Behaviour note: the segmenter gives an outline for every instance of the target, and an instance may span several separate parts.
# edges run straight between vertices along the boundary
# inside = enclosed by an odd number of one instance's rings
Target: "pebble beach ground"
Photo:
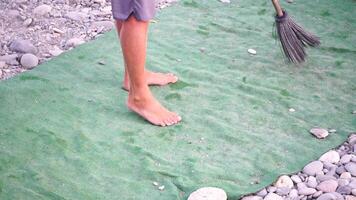
[[[110,1],[104,0],[1,0],[0,5],[0,80],[8,79],[19,73],[32,69],[42,63],[60,54],[88,41],[92,40],[115,27],[112,21]],[[356,134],[352,134],[348,140],[337,149],[331,150],[320,157],[320,159],[307,164],[301,171],[295,174],[282,176],[273,184],[256,193],[242,198],[244,200],[308,200],[312,199],[323,200],[356,200]],[[157,9],[161,9],[175,2],[177,0],[156,0],[157,4]],[[229,0],[220,0],[224,3],[229,3]]]

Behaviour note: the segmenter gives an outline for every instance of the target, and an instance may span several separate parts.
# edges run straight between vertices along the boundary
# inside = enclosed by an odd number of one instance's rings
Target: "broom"
[[[306,52],[305,47],[309,46],[314,47],[320,45],[320,38],[311,33],[307,31],[295,22],[288,14],[285,10],[283,10],[279,3],[279,0],[271,0],[277,13],[275,18],[276,24],[276,30],[277,34],[282,46],[285,55],[289,61],[298,64],[304,62],[307,56]]]

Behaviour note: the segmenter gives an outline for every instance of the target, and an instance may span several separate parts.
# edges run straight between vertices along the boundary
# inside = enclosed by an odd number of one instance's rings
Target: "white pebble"
[[[257,53],[257,51],[253,49],[248,49],[248,53],[253,54],[251,55],[256,55]]]

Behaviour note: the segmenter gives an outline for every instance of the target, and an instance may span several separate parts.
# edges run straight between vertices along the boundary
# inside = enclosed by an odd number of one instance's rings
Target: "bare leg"
[[[127,104],[128,108],[135,112],[150,122],[155,125],[163,126],[172,125],[177,123],[182,119],[175,113],[171,112],[166,109],[154,98],[149,89],[146,79],[145,63],[146,59],[148,22],[138,21],[133,15],[127,20],[122,22],[120,33],[121,46],[123,50],[124,59],[126,64],[126,70],[129,77],[130,89]]]
[[[171,73],[166,73],[168,74],[162,73],[158,73],[145,70],[145,74],[148,85],[157,85],[161,86],[166,85],[172,83],[174,83],[178,81],[178,77]],[[122,88],[128,91],[130,88],[129,74],[128,73],[126,63],[125,64],[125,68],[124,77],[123,81]],[[120,37],[121,30],[123,22],[123,21],[116,20],[116,27],[119,37]]]

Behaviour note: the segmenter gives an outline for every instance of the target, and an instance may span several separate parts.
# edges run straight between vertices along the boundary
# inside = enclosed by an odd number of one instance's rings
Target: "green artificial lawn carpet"
[[[176,73],[181,78],[178,83],[164,87],[152,87],[153,93],[163,104],[183,117],[182,123],[172,127],[162,128],[151,125],[127,109],[125,105],[127,93],[120,88],[123,74],[123,66],[121,52],[115,31],[111,31],[98,39],[64,54],[32,70],[0,83],[0,199],[107,199],[148,200],[186,199],[191,192],[203,186],[214,186],[222,188],[228,193],[229,199],[236,199],[245,194],[256,191],[271,183],[280,175],[298,171],[310,161],[318,158],[322,153],[340,144],[356,127],[356,117],[350,113],[356,109],[356,47],[356,31],[355,0],[334,0],[322,1],[300,0],[284,6],[298,22],[321,37],[322,44],[319,49],[308,49],[309,61],[300,68],[286,63],[281,53],[281,48],[272,34],[273,8],[269,0],[247,1],[232,1],[230,5],[211,0],[182,0],[179,4],[163,10],[157,16],[157,23],[151,23],[147,66],[150,70]],[[315,126],[336,129],[336,133],[323,140],[315,139],[308,131]],[[253,56],[247,53],[248,48],[257,49],[257,55]],[[153,181],[165,186],[163,191],[158,190]],[[289,108],[294,108],[296,112],[288,112]]]

